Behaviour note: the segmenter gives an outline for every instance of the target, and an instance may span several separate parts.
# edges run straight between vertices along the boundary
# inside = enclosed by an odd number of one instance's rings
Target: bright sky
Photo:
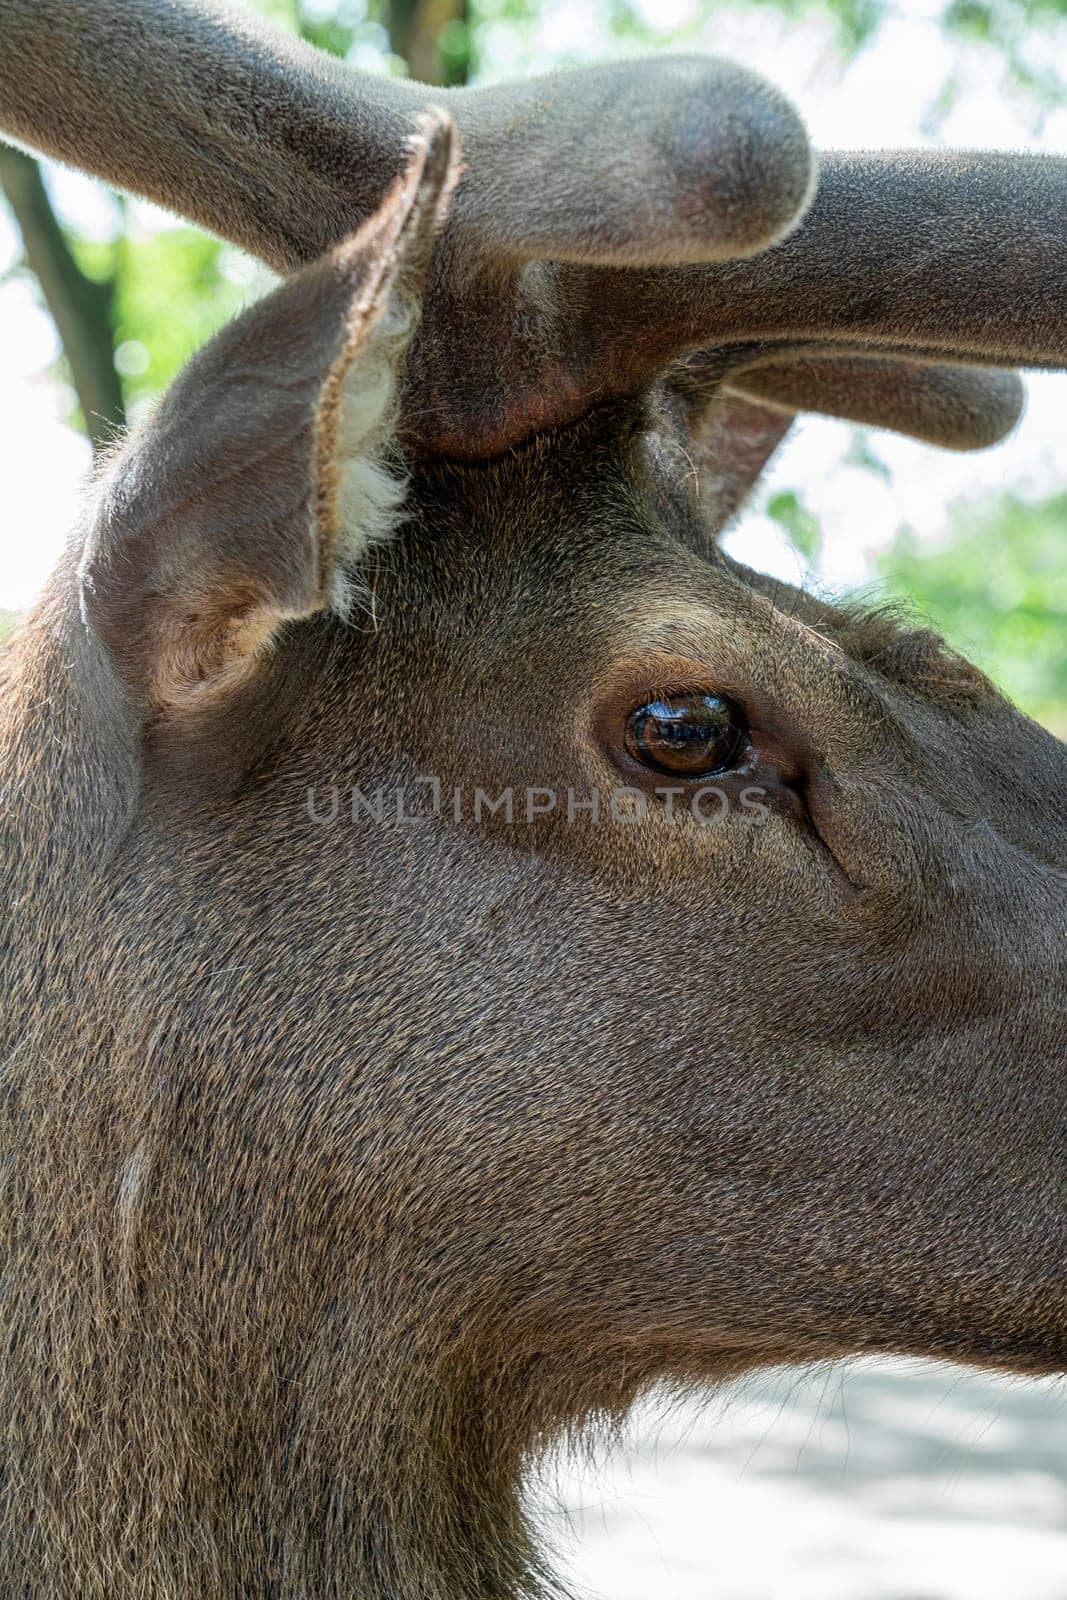
[[[1026,105],[1006,89],[998,56],[978,46],[962,50],[945,42],[937,26],[935,0],[902,0],[874,45],[844,70],[828,33],[815,24],[800,28],[759,7],[718,16],[713,33],[684,42],[752,64],[790,93],[806,118],[814,140],[820,147],[871,148],[924,144],[1067,152],[1067,110],[1058,110],[1035,128]],[[906,520],[926,537],[936,538],[949,503],[960,495],[981,495],[1014,485],[1039,495],[1063,486],[1065,471],[1059,457],[1067,378],[1031,378],[1028,412],[1012,439],[988,452],[962,456],[940,453],[886,434],[872,435],[878,455],[892,469],[890,482],[844,461],[852,435],[846,426],[808,418],[794,432],[764,488],[797,488],[823,525],[826,544],[818,576],[834,584],[860,584],[870,575],[870,556]],[[0,426],[9,533],[0,546],[0,607],[16,609],[28,603],[41,585],[72,523],[89,458],[87,443],[61,421],[66,401],[46,372],[55,352],[55,334],[26,284],[16,280],[0,283]],[[488,25],[482,47],[495,77],[560,58],[599,58],[615,51],[602,5],[546,0],[537,27],[522,35],[503,23]],[[730,539],[734,553],[789,580],[801,576],[797,558],[774,523],[756,511],[748,513]],[[61,210],[80,226],[105,236],[114,216],[105,196],[90,181],[59,173],[52,182]],[[649,19],[665,34],[691,21],[696,0],[644,0]],[[1057,56],[1067,76],[1067,30],[1034,36],[1035,65],[1046,67]],[[930,112],[945,82],[954,75],[957,89],[951,112],[933,129]],[[5,217],[0,216],[0,275],[17,256],[17,240]],[[167,223],[152,207],[136,207],[133,225],[147,230]]]

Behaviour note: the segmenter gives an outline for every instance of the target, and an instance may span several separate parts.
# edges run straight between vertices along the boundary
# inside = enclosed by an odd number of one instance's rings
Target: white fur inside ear
[[[355,584],[353,570],[372,547],[389,539],[400,524],[409,477],[395,446],[399,382],[405,352],[417,327],[419,307],[415,298],[393,291],[344,379],[336,442],[338,490],[339,539],[333,589],[333,606],[344,614],[352,607]]]

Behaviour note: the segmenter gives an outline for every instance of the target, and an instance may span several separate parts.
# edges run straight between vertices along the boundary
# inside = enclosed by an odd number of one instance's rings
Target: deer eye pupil
[[[700,692],[658,697],[631,711],[626,724],[625,745],[629,754],[643,765],[672,775],[694,777],[725,771],[736,764],[745,747],[747,729],[738,708],[720,696]]]

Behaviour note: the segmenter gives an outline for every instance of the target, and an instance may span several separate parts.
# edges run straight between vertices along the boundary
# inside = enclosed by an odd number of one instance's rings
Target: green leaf
[[[776,493],[767,500],[765,508],[767,514],[785,530],[795,548],[810,564],[816,560],[822,543],[821,528],[812,513],[803,505],[795,491],[790,490]]]

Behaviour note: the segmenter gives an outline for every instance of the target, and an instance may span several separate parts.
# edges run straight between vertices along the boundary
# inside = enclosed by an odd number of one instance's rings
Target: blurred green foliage
[[[107,242],[74,238],[72,242],[78,263],[90,278],[114,280],[113,324],[116,364],[121,375],[128,408],[135,411],[138,404],[161,393],[195,350],[242,308],[259,276],[237,251],[192,228],[177,225],[133,242],[124,230]]]
[[[1067,737],[1067,496],[1067,492],[1042,503],[1030,503],[1010,493],[981,503],[963,502],[953,508],[948,529],[938,542],[918,541],[911,529],[902,528],[891,548],[881,556],[877,566],[891,591],[907,599],[956,648],[980,665],[1017,704],[1063,737]]]
[[[1044,31],[1067,20],[1067,0],[949,0],[942,19],[946,31],[961,39],[991,46],[1000,53],[1016,86],[1028,94],[1039,108],[1050,109],[1064,101],[1064,74],[1054,55],[1035,60],[1041,52],[1039,42]]]
[[[771,495],[766,501],[765,510],[768,516],[782,528],[793,546],[810,566],[817,560],[821,546],[821,530],[817,519],[804,505],[801,498],[795,490],[784,490]]]

